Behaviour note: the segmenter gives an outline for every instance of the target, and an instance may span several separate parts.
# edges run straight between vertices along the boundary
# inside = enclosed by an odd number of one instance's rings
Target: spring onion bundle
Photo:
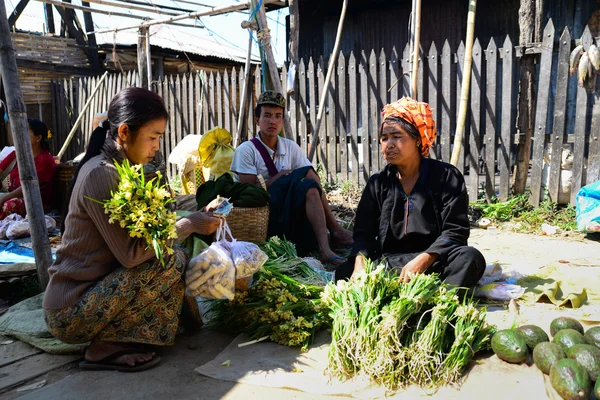
[[[469,299],[459,300],[458,289],[445,286],[436,275],[417,275],[408,284],[399,283],[397,277],[380,265],[376,267],[371,262],[367,262],[365,274],[360,275],[352,282],[343,281],[328,285],[323,292],[322,299],[328,307],[332,323],[332,341],[329,353],[329,372],[341,378],[350,378],[361,373],[368,375],[375,383],[384,385],[390,393],[411,384],[434,389],[440,385],[457,383],[474,355],[488,345],[494,328],[485,322],[485,311],[477,311]]]

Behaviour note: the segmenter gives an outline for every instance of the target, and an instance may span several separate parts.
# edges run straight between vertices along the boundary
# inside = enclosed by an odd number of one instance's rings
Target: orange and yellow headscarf
[[[429,150],[435,141],[436,137],[436,124],[433,118],[433,114],[429,104],[423,102],[419,102],[408,97],[404,97],[393,103],[385,105],[382,111],[383,120],[389,117],[393,117],[400,118],[413,125],[419,131],[421,138],[421,153],[424,157],[429,155]]]

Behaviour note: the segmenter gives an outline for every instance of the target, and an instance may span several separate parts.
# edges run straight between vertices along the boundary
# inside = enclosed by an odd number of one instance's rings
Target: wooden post
[[[48,282],[48,269],[52,263],[52,257],[38,181],[31,144],[29,136],[26,110],[22,95],[14,50],[10,34],[4,1],[0,1],[0,68],[5,89],[11,129],[15,145],[20,178],[27,212],[29,218],[33,249],[40,286],[44,291]]]
[[[15,27],[15,23],[22,13],[27,5],[29,1],[30,0],[21,0],[16,6],[10,16],[8,20],[9,31],[13,28]]]
[[[52,5],[48,4],[44,4],[45,14],[47,29],[48,34],[53,35],[56,33],[55,30],[55,26],[53,13],[53,9]]]
[[[148,82],[146,78],[148,74],[148,62],[146,54],[147,50],[147,38],[146,33],[149,28],[145,27],[140,27],[138,31],[137,59],[139,81],[141,87],[148,89]]]
[[[264,4],[261,4],[256,13],[259,30],[259,36],[267,61],[270,79],[271,78],[274,90],[279,93],[283,93],[282,91],[278,69],[276,64],[271,46],[271,40],[264,7]],[[290,139],[295,141],[295,134],[292,129],[288,114],[287,112],[284,112],[284,131],[286,138]],[[251,2],[255,6],[256,1],[254,0]]]
[[[333,51],[330,57],[327,73],[321,95],[319,103],[318,102],[319,107],[315,129],[311,136],[312,141],[308,157],[311,162],[314,157],[319,141],[319,137],[318,135],[323,116],[325,109],[325,102],[329,85],[339,50],[339,46],[343,29],[343,25],[348,4],[348,0],[344,0],[341,13]],[[317,105],[313,105],[313,107]]]
[[[246,109],[248,108],[248,91],[250,80],[251,61],[252,45],[253,41],[251,32],[249,29],[249,39],[247,56],[244,69],[244,85],[242,91],[240,102],[240,106],[238,115],[237,128],[236,134],[234,138],[234,147],[238,147],[237,146],[241,140],[244,123],[243,124],[246,113]]]
[[[153,70],[152,72],[151,55],[150,33],[150,29],[149,27],[145,29],[146,37],[146,57],[147,71],[147,75],[148,89],[152,90]],[[143,80],[143,77],[140,78]]]
[[[419,53],[420,43],[421,17],[421,0],[413,0],[414,4],[413,9],[415,14],[412,16],[413,24],[413,34],[414,40],[411,42],[412,44],[413,59],[412,72],[411,95],[414,100],[417,100],[418,92],[417,88],[418,80]]]
[[[100,63],[98,54],[97,45],[95,34],[90,34],[86,36],[89,47],[89,54],[90,63],[94,69],[100,69]],[[84,23],[86,31],[94,31],[94,26],[91,12],[83,12],[84,19]],[[83,6],[89,7],[89,3],[84,1],[82,3]]]
[[[477,0],[470,0],[469,4],[469,8],[467,26],[466,44],[464,62],[463,80],[461,88],[461,95],[453,148],[450,163],[455,166],[458,164],[459,158],[461,152],[465,126],[470,87],[471,72],[474,36],[474,30]]]
[[[299,61],[298,56],[299,34],[299,11],[298,0],[288,0],[290,17],[290,38],[288,50],[289,50],[288,58],[290,63],[288,74],[290,74],[292,79],[293,85],[288,85],[288,94],[292,95],[296,89],[296,81],[295,77]]]
[[[514,173],[513,193],[520,194],[525,192],[530,160],[534,119],[536,104],[535,96],[536,90],[536,74],[535,55],[527,55],[524,50],[531,43],[541,41],[543,7],[538,7],[541,0],[521,0],[519,12],[519,25],[520,29],[519,44],[521,49],[520,68],[520,76],[518,98],[517,131],[519,138],[517,152],[517,162]]]

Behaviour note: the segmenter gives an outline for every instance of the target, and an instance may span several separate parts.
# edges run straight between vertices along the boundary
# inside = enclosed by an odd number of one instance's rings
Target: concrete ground
[[[210,379],[196,373],[194,369],[211,360],[232,341],[233,336],[203,330],[191,336],[181,336],[174,348],[164,349],[160,354],[162,361],[158,367],[148,371],[132,374],[113,372],[80,372],[76,361],[68,362],[57,368],[23,382],[9,391],[2,393],[0,388],[0,399],[54,399],[58,400],[79,399],[185,399],[189,398],[202,399],[325,399],[333,396],[322,396],[291,390],[270,388]],[[600,242],[592,240],[566,237],[550,237],[511,233],[499,230],[487,230],[473,229],[470,244],[481,250],[488,262],[496,261],[508,268],[530,273],[542,267],[552,265],[564,268],[587,267],[600,267]],[[518,384],[524,385],[517,376],[516,383],[507,386],[502,394],[496,388],[502,388],[502,383],[496,380],[494,391],[487,391],[490,387],[484,380],[478,381],[477,373],[467,378],[464,388],[469,391],[470,395],[460,396],[460,392],[452,398],[479,398],[502,399],[524,398]],[[557,309],[547,305],[539,305],[538,314],[549,316]],[[17,391],[24,386],[45,380],[44,386],[38,389]],[[553,395],[542,388],[528,398],[544,398]],[[493,319],[499,321],[509,313],[500,307],[489,314],[498,313]],[[38,355],[20,360],[24,369],[27,361]],[[0,361],[5,350],[0,345]],[[437,398],[449,398],[442,393],[438,393]],[[0,368],[0,383],[4,377]]]

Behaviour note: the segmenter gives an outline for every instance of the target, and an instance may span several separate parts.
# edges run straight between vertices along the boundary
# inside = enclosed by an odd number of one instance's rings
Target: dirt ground
[[[300,391],[249,385],[211,379],[198,374],[193,370],[213,359],[233,340],[234,336],[202,330],[192,336],[180,336],[175,347],[161,350],[162,363],[152,370],[134,374],[111,372],[82,372],[78,369],[76,360],[66,359],[56,368],[22,382],[12,390],[0,394],[2,399],[119,399],[180,399],[189,398],[212,399],[327,399],[341,396],[321,396]],[[549,266],[564,268],[600,268],[600,242],[582,238],[540,236],[512,233],[500,230],[473,229],[470,244],[481,250],[488,262],[497,261],[505,267],[528,274]],[[536,399],[556,396],[548,388],[543,376],[535,367],[524,365],[515,367],[502,362],[494,356],[488,356],[485,361],[487,368],[475,368],[468,374],[461,390],[449,389],[438,392],[433,398],[443,398]],[[547,327],[552,318],[560,312],[557,308],[550,304],[520,305],[519,323],[534,322]],[[512,323],[514,316],[502,306],[492,306],[489,310],[489,320],[503,327]],[[49,356],[42,361],[33,358],[39,355],[25,358],[12,365],[24,369],[34,361],[38,364],[51,362],[60,356]],[[600,314],[585,306],[577,313],[590,316],[586,324],[599,324],[593,319]],[[424,392],[417,390],[410,390],[397,396],[404,398],[427,397]],[[17,391],[24,386],[45,380],[44,386],[38,389]],[[600,287],[600,281],[581,283],[588,287]],[[7,351],[7,346],[0,346],[0,361]],[[6,378],[0,372],[0,383]]]

